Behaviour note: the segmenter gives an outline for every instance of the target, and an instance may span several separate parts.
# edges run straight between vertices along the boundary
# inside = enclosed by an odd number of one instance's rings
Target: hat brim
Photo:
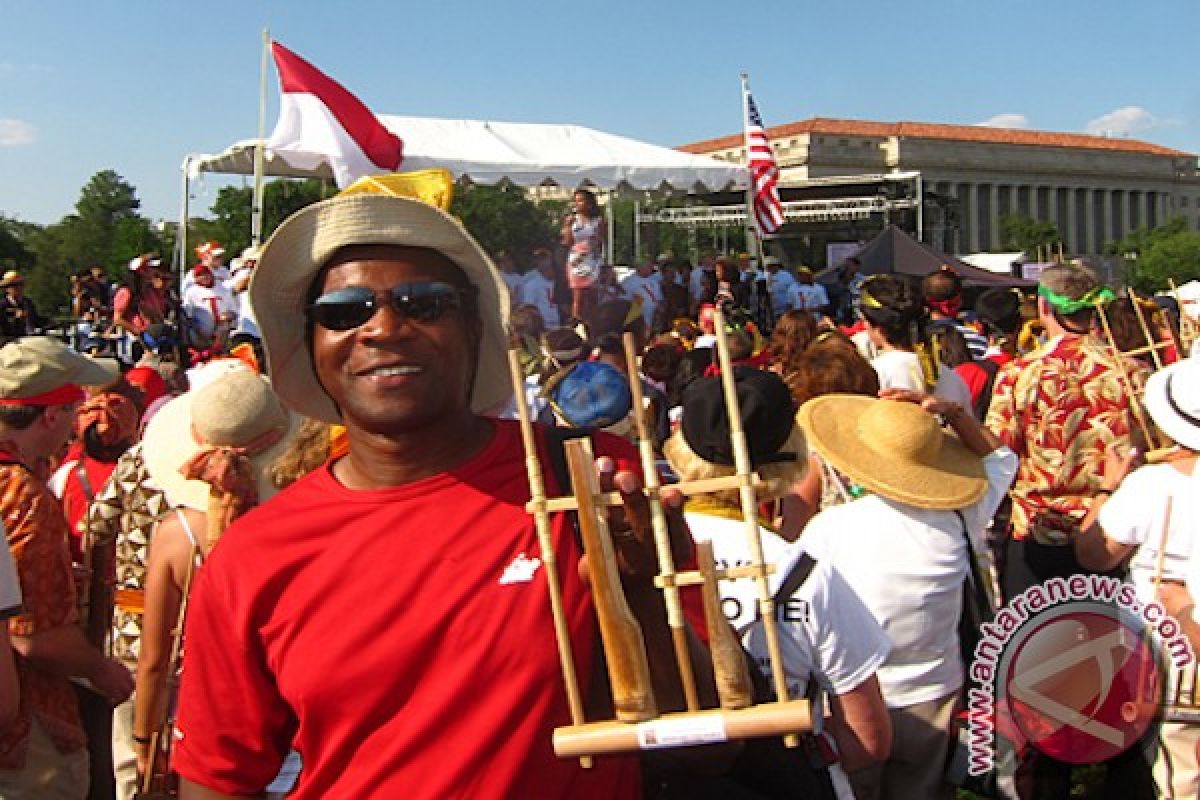
[[[1173,407],[1167,391],[1169,378],[1182,368],[1190,365],[1186,360],[1153,373],[1146,382],[1143,400],[1143,405],[1157,427],[1175,442],[1192,450],[1200,451],[1200,428],[1193,424],[1183,417]],[[1178,393],[1178,380],[1174,387]]]
[[[305,305],[307,294],[319,271],[340,248],[350,245],[391,245],[434,249],[455,263],[478,290],[478,303],[483,329],[470,408],[480,414],[505,404],[513,393],[508,371],[506,341],[509,307],[507,288],[488,256],[455,218],[437,208],[413,199],[380,195],[358,194],[338,197],[304,208],[282,223],[264,247],[250,282],[249,295],[267,355],[273,387],[286,404],[303,414],[330,423],[342,423],[341,414],[317,378],[306,338]]]
[[[952,510],[966,507],[980,500],[986,493],[988,484],[981,458],[963,446],[956,437],[946,434],[935,464],[921,465],[899,458],[896,454],[875,449],[863,440],[859,423],[862,416],[878,400],[866,396],[833,394],[811,399],[797,412],[797,421],[806,434],[809,446],[816,450],[836,468],[861,486],[884,497],[907,505],[934,510]]]
[[[155,485],[163,491],[172,506],[182,506],[203,512],[208,510],[209,485],[202,481],[185,479],[179,469],[202,448],[192,434],[192,402],[196,394],[194,389],[169,401],[151,417],[143,435],[143,458],[148,474]],[[269,448],[251,457],[256,479],[260,504],[278,491],[266,473],[266,468],[289,447],[299,427],[299,416],[289,411],[287,430],[280,440]]]

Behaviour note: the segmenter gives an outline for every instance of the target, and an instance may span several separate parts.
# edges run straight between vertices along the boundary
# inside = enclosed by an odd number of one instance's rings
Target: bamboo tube
[[[740,485],[740,479],[736,476],[721,476],[671,484],[671,489],[687,497],[731,489],[737,489]],[[578,510],[578,502],[574,496],[569,495],[563,497],[549,498],[545,501],[547,510],[551,512]],[[596,504],[603,507],[622,507],[625,503],[619,492],[601,492],[593,499]],[[754,475],[754,489],[761,487],[761,481]],[[526,505],[526,510],[533,512],[534,506],[532,502]]]
[[[1112,357],[1125,384],[1129,397],[1130,409],[1149,446],[1153,449],[1160,445],[1152,434],[1143,412],[1140,399],[1138,395],[1139,389],[1134,386],[1132,378],[1123,360],[1123,355],[1116,345],[1107,316],[1103,305],[1098,305],[1096,309],[1100,318],[1108,346]]]
[[[546,505],[545,485],[537,450],[533,427],[525,397],[524,379],[516,349],[509,349],[508,354],[509,370],[516,401],[531,497],[529,510],[533,515],[548,591],[560,665],[564,680],[569,711],[573,725],[580,725],[585,721],[584,707],[571,646],[570,631],[565,612],[549,515]],[[592,759],[581,757],[581,766],[589,769],[592,765]],[[570,487],[562,487],[565,492]]]
[[[735,464],[735,473],[739,478],[739,495],[752,564],[763,569],[755,580],[758,594],[758,606],[763,625],[774,686],[777,700],[784,703],[789,697],[775,612],[775,606],[767,579],[760,532],[757,517],[757,501],[753,485],[753,475],[747,443],[741,420],[732,360],[730,353],[723,311],[718,306],[713,313],[719,362]],[[785,744],[791,748],[799,745],[798,736],[785,736]]]
[[[784,736],[785,741],[812,729],[811,707],[805,698],[791,701],[762,704],[742,709],[725,709],[664,715],[654,720],[633,725],[612,721],[556,729],[553,736],[555,754],[561,757],[622,753],[692,745],[709,744],[760,737]]]
[[[723,611],[718,588],[718,582],[713,545],[710,540],[696,541],[696,554],[699,570],[704,579],[702,593],[709,643],[714,669],[716,687],[722,708],[731,709],[744,708],[753,704],[753,688],[750,683],[744,652]]]
[[[578,515],[580,531],[588,561],[590,587],[609,673],[616,716],[621,722],[639,722],[658,716],[641,627],[629,607],[622,589],[620,574],[604,511],[590,500],[600,490],[590,439],[574,439],[564,443],[573,487],[580,504]]]
[[[693,711],[700,709],[694,672],[688,645],[686,624],[678,586],[671,580],[676,573],[667,522],[660,495],[661,483],[656,462],[653,443],[647,429],[641,381],[637,366],[637,357],[633,334],[627,332],[623,338],[638,446],[643,472],[644,490],[650,508],[652,528],[660,575],[664,580],[663,589],[669,627],[687,708]]]
[[[1162,369],[1164,365],[1158,351],[1162,346],[1149,328],[1140,304],[1140,298],[1133,289],[1128,288],[1128,295],[1140,327],[1146,340],[1148,348],[1155,365],[1156,369]]]

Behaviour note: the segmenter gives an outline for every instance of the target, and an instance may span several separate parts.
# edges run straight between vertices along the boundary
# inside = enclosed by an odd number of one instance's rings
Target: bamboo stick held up
[[[702,587],[705,616],[718,696],[722,707],[728,709],[745,708],[753,703],[753,694],[743,650],[724,614],[719,593],[714,553],[712,541],[696,541],[696,556],[699,570],[704,577]]]
[[[639,722],[657,717],[657,710],[642,631],[626,600],[604,507],[593,502],[600,490],[591,443],[587,438],[564,442],[570,476],[579,505],[578,514],[580,532],[588,562],[590,586],[609,672],[616,718],[624,722]]]

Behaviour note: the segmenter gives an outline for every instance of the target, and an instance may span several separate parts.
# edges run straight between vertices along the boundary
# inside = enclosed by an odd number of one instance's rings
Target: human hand
[[[1141,463],[1142,454],[1135,446],[1123,451],[1121,445],[1114,443],[1105,450],[1103,469],[1103,488],[1107,491],[1114,491],[1123,481],[1133,468]]]
[[[881,399],[885,399],[913,403],[918,405],[922,405],[926,399],[933,399],[923,391],[897,387],[885,388],[880,390],[878,395]]]
[[[1168,614],[1178,619],[1192,614],[1190,609],[1195,605],[1193,599],[1188,589],[1181,583],[1170,581],[1161,581],[1157,587],[1156,596]]]
[[[114,659],[104,658],[93,675],[88,676],[90,681],[94,688],[115,706],[127,700],[134,690],[135,683],[132,673],[123,665]]]

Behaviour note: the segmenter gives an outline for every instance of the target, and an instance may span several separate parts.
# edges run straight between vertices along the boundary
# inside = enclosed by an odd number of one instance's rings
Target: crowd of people
[[[290,216],[261,251],[248,250],[227,269],[218,243],[204,243],[177,292],[153,255],[136,258],[117,288],[96,268],[72,281],[78,329],[69,345],[45,335],[15,273],[5,274],[5,344],[0,349],[0,515],[8,541],[0,573],[0,798],[132,798],[143,785],[187,797],[673,797],[702,782],[712,796],[737,797],[738,744],[599,758],[591,768],[554,756],[551,732],[572,720],[551,621],[551,582],[558,587],[589,720],[613,717],[588,584],[588,564],[567,514],[552,515],[552,555],[537,538],[519,417],[529,414],[549,496],[570,493],[550,429],[575,429],[592,436],[600,485],[623,499],[608,521],[628,603],[643,631],[658,709],[681,710],[686,694],[656,577],[656,548],[635,436],[645,426],[664,477],[688,482],[736,473],[716,345],[727,340],[750,461],[759,478],[756,508],[745,509],[737,492],[661,496],[680,566],[694,568],[694,544],[710,542],[719,567],[749,562],[744,520],[757,516],[774,589],[800,574],[779,627],[790,696],[811,698],[816,713],[804,750],[825,798],[953,798],[945,767],[957,737],[968,659],[958,621],[973,585],[995,606],[1049,578],[1096,572],[1123,576],[1194,631],[1193,474],[1200,441],[1200,376],[1171,309],[1119,300],[1080,264],[1047,267],[1035,292],[1004,288],[975,292],[948,267],[923,278],[864,274],[854,258],[822,276],[773,256],[703,254],[694,267],[664,254],[621,275],[606,260],[595,198],[579,190],[557,240],[527,253],[487,254],[453,216],[416,200],[368,194],[334,197]],[[1104,765],[1112,797],[1196,797],[1198,726],[1174,724]],[[1011,798],[1068,797],[1072,769],[1001,725],[1014,765],[995,790]],[[757,669],[771,663],[751,581],[722,582],[723,609]],[[695,593],[684,591],[689,654],[703,705],[717,704],[707,644],[711,634]]]

